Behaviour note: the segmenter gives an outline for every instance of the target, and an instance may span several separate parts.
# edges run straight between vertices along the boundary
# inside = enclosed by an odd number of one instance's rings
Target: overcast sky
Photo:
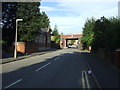
[[[60,1],[56,0],[42,0],[41,3],[40,9],[41,11],[45,11],[49,18],[51,23],[50,24],[52,29],[54,28],[55,24],[58,26],[58,29],[60,33],[63,32],[65,34],[75,34],[82,33],[82,27],[83,27],[85,22],[87,18],[96,17],[94,18],[98,19],[103,16],[107,17],[108,18],[114,16],[118,16],[118,1],[120,0],[83,0],[85,1],[81,0],[82,1],[78,0],[58,0]]]

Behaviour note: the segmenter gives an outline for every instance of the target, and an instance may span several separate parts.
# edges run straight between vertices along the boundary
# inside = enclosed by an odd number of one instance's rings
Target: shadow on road
[[[118,73],[117,73],[112,69],[105,63],[98,58],[91,54],[87,52],[81,52],[73,51],[73,53],[65,53],[63,57],[62,54],[58,56],[56,56],[52,58],[46,59],[45,61],[41,62],[31,65],[20,68],[14,71],[8,72],[9,73],[4,73],[2,74],[3,86],[4,87],[17,80],[21,78],[25,79],[28,78],[29,78],[36,82],[34,82],[30,83],[33,85],[29,86],[30,87],[34,86],[45,88],[58,88],[62,87],[69,88],[67,87],[74,88],[80,88],[82,87],[81,78],[81,74],[82,70],[87,70],[87,67],[85,66],[84,65],[85,62],[81,62],[81,60],[86,60],[89,64],[91,66],[92,70],[95,74],[98,80],[102,87],[108,88],[113,87],[118,87]],[[37,79],[35,78],[39,77],[37,76],[35,70],[45,65],[50,62],[53,63],[49,65],[47,69],[42,69],[40,73],[38,70],[39,75],[42,75]],[[60,60],[54,60],[58,57],[61,57]],[[92,88],[96,88],[96,86],[97,85],[93,84]],[[48,77],[51,78],[48,82],[46,82]],[[40,81],[41,80],[43,80],[44,81],[40,83],[36,83]],[[74,81],[75,85],[73,86],[72,82],[73,83]],[[42,86],[43,83],[47,83],[46,84]],[[33,79],[32,79],[34,75],[35,79]],[[23,86],[26,87],[28,86]],[[64,63],[63,61],[64,59]],[[64,79],[64,83],[63,81]],[[76,81],[77,79],[77,83]],[[91,81],[93,80],[89,80]],[[94,82],[90,82],[92,83]],[[22,88],[21,86],[20,88]],[[33,87],[35,88],[37,87]],[[42,78],[43,77],[45,78]],[[81,85],[78,85],[79,84]],[[49,86],[46,86],[47,85]],[[68,85],[70,86],[67,86]]]

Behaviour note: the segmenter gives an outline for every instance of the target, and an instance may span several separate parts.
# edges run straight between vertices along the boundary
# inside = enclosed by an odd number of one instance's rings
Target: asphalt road
[[[3,69],[2,76],[2,87],[3,89],[8,88],[95,88],[97,87],[95,82],[91,75],[88,75],[87,73],[88,67],[85,61],[81,56],[82,55],[80,51],[76,49],[64,49],[62,50],[54,51],[50,53],[45,53],[47,54],[32,57],[28,58],[18,61],[7,63],[2,65],[2,71]]]

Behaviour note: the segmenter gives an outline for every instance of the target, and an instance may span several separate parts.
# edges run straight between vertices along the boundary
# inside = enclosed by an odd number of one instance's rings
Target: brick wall
[[[24,53],[24,54],[27,53],[32,53],[43,50],[50,49],[51,48],[51,44],[49,43],[47,43],[47,47],[46,48],[46,43],[37,43],[33,42],[35,43],[32,42],[28,43],[22,42],[18,42],[17,48],[17,52]]]
[[[102,60],[106,60],[104,61],[115,66],[118,68],[120,68],[120,51],[112,51],[100,48],[98,50],[94,52],[95,51],[91,51],[91,52],[100,57],[104,59]]]
[[[28,53],[33,53],[39,51],[39,47],[38,43],[26,43],[25,46],[25,52]]]
[[[23,42],[18,42],[17,49],[18,52],[25,53],[25,43]]]

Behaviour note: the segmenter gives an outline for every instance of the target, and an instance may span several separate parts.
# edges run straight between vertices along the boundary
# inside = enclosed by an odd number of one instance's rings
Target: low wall
[[[25,53],[25,43],[23,42],[18,42],[17,49],[18,52]]]
[[[33,53],[39,51],[39,48],[38,43],[26,43],[25,46],[25,53]]]
[[[118,51],[112,51],[100,48],[98,49],[96,50],[98,51],[92,52],[91,50],[91,52],[100,57],[104,59],[102,60],[106,60],[104,61],[115,66],[118,68],[120,68],[120,50]]]
[[[17,52],[24,53],[24,54],[27,53],[32,53],[43,50],[50,49],[50,45],[51,46],[49,42],[47,45],[44,43],[34,43],[30,42],[28,43],[22,42],[18,42],[17,48]]]
[[[53,48],[60,49],[60,44],[59,43],[55,43],[55,41],[51,41],[51,47]]]
[[[116,62],[115,63],[118,68],[120,68],[120,50],[116,50],[116,55],[115,53],[116,57]]]

